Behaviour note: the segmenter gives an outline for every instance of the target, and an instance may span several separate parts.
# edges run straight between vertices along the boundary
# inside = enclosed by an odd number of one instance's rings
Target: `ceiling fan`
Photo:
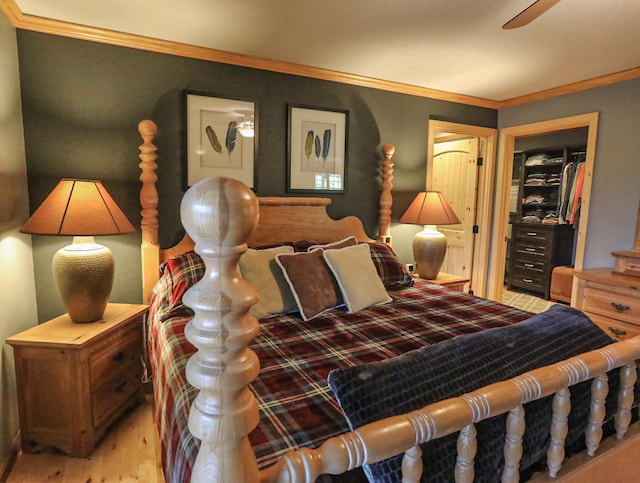
[[[536,1],[502,26],[504,30],[518,28],[526,25],[533,21],[560,1],[561,0],[536,0]]]

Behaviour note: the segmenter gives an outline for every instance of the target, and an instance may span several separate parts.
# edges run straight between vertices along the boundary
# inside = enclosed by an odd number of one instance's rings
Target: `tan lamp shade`
[[[75,322],[91,322],[101,319],[107,304],[113,284],[114,272],[114,260],[110,249],[94,242],[93,235],[113,235],[134,232],[135,229],[106,190],[100,181],[86,180],[62,179],[55,188],[20,230],[24,233],[41,235],[74,236],[73,243],[59,250],[54,256],[52,265],[55,281],[64,304],[71,319]]]
[[[447,242],[446,237],[436,229],[435,225],[459,224],[461,222],[441,192],[435,191],[420,192],[400,219],[400,223],[427,225],[424,230],[416,234],[413,241],[413,252],[417,270],[420,277],[431,280],[436,279],[441,268],[446,254]]]

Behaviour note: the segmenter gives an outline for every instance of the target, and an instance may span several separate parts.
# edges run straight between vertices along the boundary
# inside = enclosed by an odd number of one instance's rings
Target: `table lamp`
[[[400,219],[401,223],[425,225],[424,230],[416,234],[413,241],[413,253],[419,277],[431,280],[436,279],[444,261],[447,245],[447,238],[437,230],[436,225],[459,224],[459,219],[441,192],[437,191],[429,191],[419,193]]]
[[[100,181],[88,180],[63,179],[22,227],[19,232],[30,234],[62,236],[73,236],[73,243],[59,250],[54,256],[52,264],[54,278],[63,302],[71,319],[78,323],[98,321],[102,318],[112,289],[114,276],[114,260],[110,249],[95,242],[93,236],[112,235],[130,233],[136,231],[106,190]]]

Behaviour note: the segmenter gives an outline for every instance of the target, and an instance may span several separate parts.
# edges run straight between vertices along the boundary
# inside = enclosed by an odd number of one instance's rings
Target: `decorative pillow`
[[[294,247],[294,251],[297,252],[304,252],[308,251],[309,247],[320,244],[319,243],[319,242],[315,240],[310,240],[307,239],[303,240],[299,240],[294,242],[290,242],[290,244]]]
[[[338,249],[350,246],[358,245],[358,241],[355,236],[351,236],[335,242],[324,244],[318,244],[308,247],[307,251],[310,251],[318,249],[326,250],[329,249]]]
[[[239,266],[243,278],[254,286],[260,295],[260,300],[250,308],[250,313],[257,318],[264,318],[276,314],[289,312],[296,309],[296,302],[280,269],[275,260],[276,255],[284,253],[293,253],[294,249],[290,246],[281,246],[261,250],[249,249],[240,257]]]
[[[389,245],[377,242],[366,243],[370,246],[371,257],[379,276],[387,290],[395,290],[414,285],[414,279],[397,257],[395,253]]]
[[[169,259],[160,266],[161,278],[167,279],[169,291],[163,295],[166,302],[173,308],[181,304],[184,293],[202,278],[205,272],[205,264],[201,257],[194,251],[190,251]]]
[[[322,250],[313,250],[315,251],[289,254],[280,254],[276,256],[276,262],[281,268],[285,278],[292,292],[301,315],[304,320],[309,320],[326,310],[340,305],[342,301],[336,282],[324,259]]]
[[[369,247],[365,244],[360,244],[339,249],[325,250],[323,254],[324,258],[336,279],[343,299],[350,313],[356,312],[372,305],[391,302],[391,298],[388,294],[381,280],[377,275],[376,269],[371,258]]]

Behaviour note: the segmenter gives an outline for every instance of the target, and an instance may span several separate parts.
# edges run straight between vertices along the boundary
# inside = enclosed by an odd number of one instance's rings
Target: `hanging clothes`
[[[578,170],[576,175],[575,188],[572,207],[571,212],[569,219],[569,223],[573,225],[576,220],[576,215],[579,209],[580,202],[582,197],[582,191],[584,179],[585,163],[582,161],[579,165]]]

